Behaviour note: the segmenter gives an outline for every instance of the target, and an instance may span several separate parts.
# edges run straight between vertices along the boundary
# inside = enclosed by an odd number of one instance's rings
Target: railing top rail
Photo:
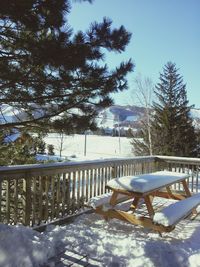
[[[6,166],[0,167],[0,176],[2,175],[16,173],[25,173],[41,171],[45,173],[45,171],[53,170],[58,169],[56,170],[73,169],[77,169],[77,170],[81,169],[85,169],[94,167],[105,166],[109,166],[117,164],[124,164],[133,162],[137,163],[138,162],[151,162],[155,161],[155,157],[153,156],[144,156],[142,157],[122,158],[114,158],[99,160],[80,161],[78,162],[63,162],[44,164],[21,165],[11,166]]]
[[[163,160],[170,163],[176,162],[177,163],[187,164],[194,165],[200,165],[200,158],[195,158],[183,157],[167,156],[156,155],[156,160]]]

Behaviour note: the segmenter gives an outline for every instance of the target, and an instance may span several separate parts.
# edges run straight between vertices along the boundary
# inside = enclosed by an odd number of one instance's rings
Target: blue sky
[[[93,4],[86,3],[73,3],[71,13],[69,17],[69,23],[76,30],[86,30],[93,21],[101,22],[104,16],[109,17],[113,22],[113,27],[124,25],[126,29],[132,33],[132,38],[125,52],[121,54],[112,53],[106,56],[106,60],[109,66],[113,67],[123,60],[132,59],[136,66],[134,72],[128,76],[130,90],[114,95],[114,99],[117,104],[131,104],[130,98],[131,92],[134,87],[134,80],[139,72],[143,77],[150,77],[156,84],[159,80],[159,73],[162,72],[163,66],[169,61],[175,62],[178,69],[179,67],[179,72],[183,77],[184,82],[187,84],[187,94],[190,105],[194,104],[196,108],[200,108],[200,0],[94,0]]]

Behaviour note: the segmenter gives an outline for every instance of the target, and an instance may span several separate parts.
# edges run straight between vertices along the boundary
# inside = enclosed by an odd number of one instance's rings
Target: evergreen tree
[[[0,166],[7,165],[28,164],[36,163],[34,147],[34,142],[35,138],[25,132],[21,133],[17,139],[12,141],[12,136],[16,134],[17,133],[12,130],[6,131],[5,130],[1,132],[0,137]]]
[[[126,74],[133,70],[133,65],[131,61],[121,63],[114,69],[109,69],[107,65],[103,64],[106,50],[120,53],[124,51],[130,39],[131,35],[123,26],[113,29],[111,20],[105,17],[101,23],[94,22],[86,32],[80,31],[74,34],[68,22],[68,17],[70,10],[70,0],[51,0],[47,1],[35,0],[18,1],[14,0],[9,0],[5,1],[1,1],[0,10],[0,22],[1,26],[0,35],[1,44],[0,53],[0,110],[6,105],[14,107],[16,118],[14,121],[5,121],[0,124],[0,128],[10,127],[17,127],[26,125],[34,127],[37,125],[48,125],[51,118],[67,111],[69,115],[68,124],[68,128],[72,124],[77,126],[82,116],[88,121],[93,119],[96,114],[96,108],[101,107],[105,107],[112,104],[111,93],[121,91],[127,88]]]
[[[55,155],[54,150],[54,146],[51,144],[49,144],[47,145],[48,155]]]
[[[36,156],[37,152],[42,154],[46,152],[45,151],[46,144],[43,139],[44,135],[45,134],[39,133],[38,132],[37,136],[33,136],[26,131],[28,130],[25,130],[21,132],[16,132],[16,131],[12,129],[10,130],[4,130],[0,132],[0,166],[9,165],[26,164],[30,164],[37,163]],[[50,155],[54,155],[54,146],[49,144],[47,147],[49,156]],[[13,140],[12,136],[16,134],[18,134],[17,138]]]
[[[156,85],[155,90],[155,94],[158,101],[153,103],[154,112],[151,121],[152,147],[154,156],[156,154],[174,156],[197,156],[197,144],[195,132],[190,115],[190,111],[191,107],[188,104],[187,96],[186,91],[186,86],[183,82],[183,80],[178,71],[174,63],[168,62],[164,67],[163,71],[160,75],[160,82]],[[148,154],[148,141],[147,134],[144,127],[142,131],[143,142],[141,142],[140,152],[137,154]],[[135,146],[136,152],[138,151],[139,145],[138,142]]]
[[[133,149],[132,150],[134,155],[138,156],[142,156],[153,155],[151,154],[155,152],[153,151],[152,150],[152,146],[150,146],[149,139],[149,129],[151,129],[151,122],[150,120],[150,124],[147,125],[147,121],[145,120],[144,119],[141,123],[141,129],[138,131],[134,133],[132,133],[132,138],[131,143],[133,147]],[[151,144],[152,142],[152,137],[151,139]]]

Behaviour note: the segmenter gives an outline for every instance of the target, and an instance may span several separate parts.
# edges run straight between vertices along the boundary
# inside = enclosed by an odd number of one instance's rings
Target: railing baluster
[[[97,170],[95,167],[94,172],[94,196],[98,195],[97,194]]]
[[[23,184],[24,197],[23,200],[23,213],[24,211],[23,217],[23,221],[24,225],[30,225],[31,206],[31,179],[29,179],[26,177],[25,179],[24,177]],[[9,208],[7,216],[7,221],[9,222],[10,213],[10,209],[9,205],[10,203],[9,199],[8,201],[7,208],[9,207]],[[8,195],[10,199],[10,188],[8,188],[9,193]],[[10,186],[10,182],[9,180],[8,186]]]
[[[85,190],[85,172],[83,169],[81,172],[81,197],[84,198],[84,202],[85,200],[85,192],[84,194]]]
[[[55,177],[54,175],[50,177],[51,181],[51,219],[53,220],[55,216]]]
[[[45,188],[44,195],[45,199],[44,212],[44,217],[45,221],[48,221],[49,211],[48,213],[49,201],[49,181],[48,176],[43,177],[45,178]]]
[[[0,180],[0,222],[2,222],[2,183]]]
[[[66,173],[63,173],[62,188],[61,186],[62,196],[62,216],[66,215],[65,214],[65,210],[66,196]]]
[[[66,209],[67,214],[70,214],[71,206],[71,200],[70,196],[71,188],[71,172],[69,173],[67,173],[66,186],[66,196],[67,210]]]
[[[40,223],[43,219],[43,196],[42,181],[42,176],[39,176],[39,191],[38,189],[39,193],[38,191],[39,197],[39,201],[37,202],[39,202],[38,217],[38,223]]]
[[[198,166],[195,167],[197,168],[196,175],[196,194],[199,190],[198,191],[199,184],[199,173]]]
[[[97,179],[98,183],[97,188],[97,195],[100,195],[100,168],[98,168],[97,171],[98,172],[97,175]]]
[[[85,171],[86,175],[86,202],[87,202],[89,198],[88,193],[89,195],[89,170],[87,170]]]
[[[6,183],[6,222],[9,223],[10,221],[10,180],[7,180]]]
[[[14,180],[14,224],[17,224],[18,218],[18,180],[16,180],[18,179]]]
[[[77,209],[79,210],[81,206],[80,199],[80,179],[81,181],[80,176],[80,171],[78,171],[77,176]]]
[[[89,181],[90,187],[90,199],[92,197],[93,185],[93,172],[92,171],[94,170],[90,169],[89,173],[90,171],[90,177]]]
[[[72,175],[72,213],[74,213],[75,209],[75,204],[76,198],[75,197],[76,193],[75,195],[76,187],[76,172],[73,172]]]
[[[101,194],[105,193],[104,192],[104,178],[103,167],[101,168],[100,169],[101,183]]]
[[[59,173],[56,177],[56,217],[58,218],[60,214],[60,177]]]
[[[32,196],[32,226],[34,226],[36,222],[36,213],[37,209],[36,200],[37,194],[37,190],[36,183],[37,185],[36,178],[37,177],[33,177],[33,181]]]
[[[192,173],[191,178],[191,184],[192,182],[191,186],[191,190],[193,193],[194,189],[194,165],[192,165],[191,168]]]
[[[108,181],[108,167],[105,167],[105,187]],[[104,189],[106,193],[106,189],[104,187]]]

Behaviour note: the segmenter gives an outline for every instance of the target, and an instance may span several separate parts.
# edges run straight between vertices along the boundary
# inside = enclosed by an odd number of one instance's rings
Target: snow
[[[39,161],[61,161],[65,160],[65,157],[61,157],[56,155],[40,154],[37,154],[36,156],[36,160]]]
[[[28,228],[21,226],[8,226],[0,224],[0,267],[38,267],[49,262],[47,259],[57,255],[64,250],[72,250],[83,255],[87,254],[89,258],[92,258],[100,262],[100,266],[123,266],[130,267],[134,266],[141,267],[169,267],[195,267],[200,266],[200,245],[199,241],[200,231],[200,218],[198,217],[193,220],[182,220],[177,226],[175,230],[170,233],[164,233],[162,239],[158,234],[147,229],[114,219],[106,221],[99,215],[93,213],[91,214],[84,214],[76,218],[73,223],[68,224],[64,226],[48,226],[44,233],[40,233]],[[56,266],[52,264],[47,266]]]
[[[90,199],[87,204],[89,206],[95,209],[95,208],[104,204],[110,203],[108,202],[110,201],[112,194],[112,192],[108,193],[106,193],[102,195],[90,198]],[[117,196],[117,200],[125,198],[125,195],[121,194],[118,194]]]
[[[72,224],[61,227],[49,227],[46,233],[56,243],[60,244],[67,249],[74,249],[77,253],[84,254],[88,254],[88,257],[98,260],[102,263],[98,266],[108,266],[113,267],[117,266],[136,267],[154,267],[152,266],[161,267],[193,267],[200,266],[198,261],[200,253],[199,234],[200,236],[200,222],[186,220],[176,229],[173,232],[164,234],[162,238],[156,233],[151,232],[147,229],[136,226],[114,219],[107,222],[100,216],[96,214],[90,214],[88,215],[82,215]]]
[[[10,135],[5,137],[4,140],[5,143],[10,143],[16,141],[21,135],[19,132],[18,133],[14,133]]]
[[[191,109],[190,112],[192,118],[200,118],[200,109]]]
[[[126,121],[135,121],[139,120],[139,116],[135,116],[131,115],[133,116],[128,116],[126,117]]]
[[[191,211],[194,208],[198,205],[200,204],[200,193],[198,193],[189,198],[179,201],[170,205],[162,210],[162,211],[155,213],[153,220],[155,222],[163,225],[166,226],[174,225],[176,223],[182,218],[187,216]]]
[[[95,135],[86,135],[86,151],[85,150],[85,135],[74,134],[76,135],[65,135],[64,138],[62,156],[74,161],[87,160],[101,159],[110,158],[129,157],[133,156],[131,141],[131,139],[124,137],[101,136]],[[53,144],[55,148],[55,154],[59,156],[60,139],[58,134],[47,134],[49,135],[43,139],[48,144]],[[86,156],[85,153],[86,152]]]
[[[112,188],[125,190],[139,192],[143,193],[151,190],[155,188],[160,188],[160,187],[165,185],[176,181],[181,179],[182,178],[186,178],[189,176],[186,174],[173,172],[165,171],[160,171],[150,174],[145,174],[137,176],[126,176],[110,180],[107,185]]]
[[[48,258],[54,255],[55,251],[52,243],[47,236],[31,229],[27,227],[21,226],[11,226],[0,224],[0,266],[11,267],[35,267],[40,266],[44,263],[47,262]]]
[[[113,129],[115,123],[116,123],[115,119],[115,115],[110,111],[110,108],[106,108],[106,109],[100,112],[96,120],[98,127],[108,128]]]

